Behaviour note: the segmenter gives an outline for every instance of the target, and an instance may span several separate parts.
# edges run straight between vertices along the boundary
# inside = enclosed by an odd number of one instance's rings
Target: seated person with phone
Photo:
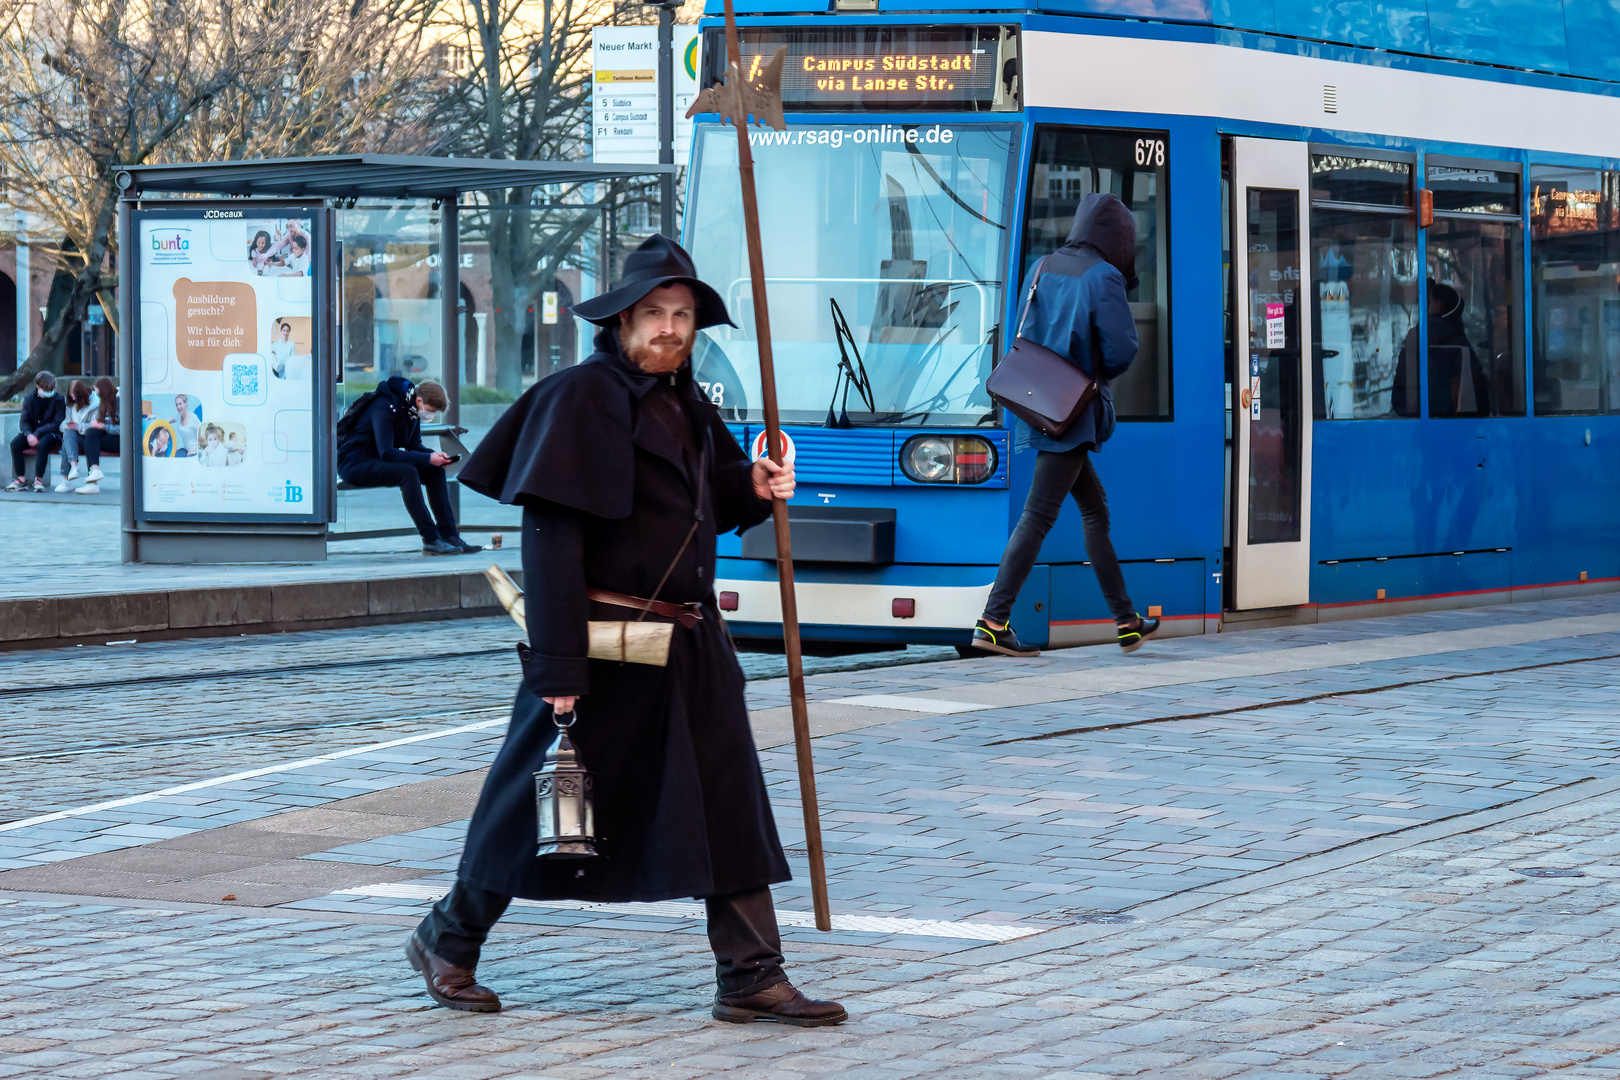
[[[442,385],[428,380],[415,385],[403,376],[393,376],[351,404],[337,424],[339,478],[356,487],[399,487],[407,510],[423,539],[423,553],[436,556],[478,552],[482,549],[461,539],[450,503],[445,467],[461,457],[428,450],[421,439],[421,418],[444,410],[449,403]]]

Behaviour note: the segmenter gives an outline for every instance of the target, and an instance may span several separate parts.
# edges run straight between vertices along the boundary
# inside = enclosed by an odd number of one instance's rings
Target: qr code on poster
[[[260,392],[259,380],[260,376],[258,366],[250,364],[232,364],[230,375],[230,396],[234,398],[257,397]]]

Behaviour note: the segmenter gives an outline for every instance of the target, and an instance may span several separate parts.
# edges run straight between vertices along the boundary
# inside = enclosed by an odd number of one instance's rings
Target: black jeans
[[[340,467],[340,478],[358,487],[400,487],[405,507],[425,543],[440,539],[451,540],[458,536],[458,529],[450,505],[447,479],[443,468],[431,465],[417,466],[407,463],[372,459]],[[426,504],[422,495],[426,488]]]
[[[93,468],[98,467],[101,454],[105,452],[119,452],[119,434],[104,428],[100,429],[92,427],[81,432],[79,441],[88,467]]]
[[[1017,597],[1037,559],[1045,537],[1056,522],[1065,495],[1071,493],[1082,515],[1085,547],[1102,592],[1116,622],[1129,622],[1136,617],[1109,534],[1109,517],[1106,496],[1085,447],[1065,452],[1039,452],[1023,513],[1008,542],[983,617],[995,623],[1006,623]]]
[[[786,981],[772,896],[768,886],[752,890],[706,899],[708,937],[716,959],[717,992],[719,996],[749,995]],[[449,894],[436,904],[416,931],[425,947],[447,962],[475,970],[483,943],[512,898],[458,880]]]
[[[62,442],[60,434],[55,432],[38,436],[37,452],[34,476],[36,480],[43,482],[48,475],[50,455],[61,447]],[[13,468],[13,474],[17,481],[22,482],[26,476],[26,461],[24,451],[29,448],[27,436],[19,433],[10,443]]]

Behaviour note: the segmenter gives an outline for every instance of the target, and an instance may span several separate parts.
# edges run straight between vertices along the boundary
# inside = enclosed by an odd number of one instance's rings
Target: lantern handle
[[[554,711],[553,718],[554,722],[560,729],[567,730],[573,726],[577,721],[577,710],[571,710],[565,714],[559,714]],[[569,719],[564,723],[562,717],[566,715]]]

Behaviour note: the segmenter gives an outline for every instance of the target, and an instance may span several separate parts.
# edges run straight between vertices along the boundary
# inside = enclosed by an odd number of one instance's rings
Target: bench
[[[458,437],[468,432],[467,428],[450,424],[431,424],[422,426],[422,436],[437,436],[440,441],[440,452],[461,456],[462,460],[446,467],[447,479],[453,485],[457,483],[456,477],[469,452]],[[358,540],[415,535],[414,526],[393,529],[363,530],[328,534],[328,540]],[[511,531],[511,526],[484,526],[457,523],[461,533],[490,533]],[[337,491],[376,490],[360,488],[339,479]],[[452,499],[456,499],[459,493],[452,487]],[[459,513],[459,502],[452,502],[457,507]]]
[[[421,432],[423,436],[437,436],[440,441],[440,452],[452,455],[460,455],[462,460],[446,467],[447,479],[452,483],[456,483],[456,477],[469,452],[459,438],[470,429],[446,423],[422,425]],[[337,484],[337,491],[364,490],[356,486],[340,479]]]

